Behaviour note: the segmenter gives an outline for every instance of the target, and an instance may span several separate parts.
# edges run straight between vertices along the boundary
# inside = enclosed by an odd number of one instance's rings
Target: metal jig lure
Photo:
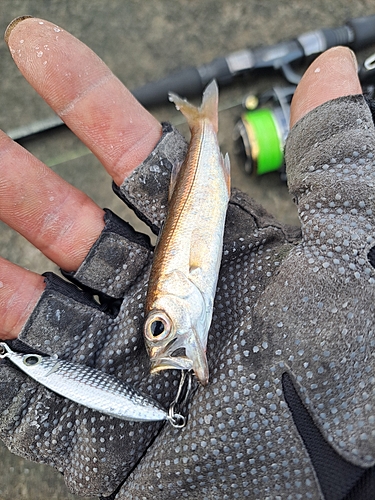
[[[14,352],[5,342],[0,342],[0,358],[7,358],[15,365],[35,381],[61,396],[92,409],[113,417],[125,420],[145,422],[168,420],[174,428],[184,428],[187,419],[174,410],[185,402],[190,388],[190,381],[183,402],[179,400],[184,389],[186,374],[182,375],[179,388],[177,394],[168,411],[163,408],[158,402],[136,390],[115,377],[93,368],[48,356],[42,356],[38,354],[26,354]]]

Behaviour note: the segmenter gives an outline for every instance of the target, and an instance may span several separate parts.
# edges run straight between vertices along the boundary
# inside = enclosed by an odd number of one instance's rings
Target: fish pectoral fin
[[[212,265],[210,257],[212,250],[213,236],[202,233],[201,228],[197,228],[192,231],[190,240],[189,261],[189,273],[196,277],[207,273]]]
[[[196,276],[202,273],[203,256],[207,255],[205,242],[198,230],[192,232],[191,242],[189,258],[189,275],[193,275]]]
[[[195,275],[201,272],[202,270],[202,269],[199,265],[191,264],[190,263],[189,272],[190,276],[191,274]]]

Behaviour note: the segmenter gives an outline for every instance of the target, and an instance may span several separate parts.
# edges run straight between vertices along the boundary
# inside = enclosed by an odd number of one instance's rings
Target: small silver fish
[[[12,351],[6,343],[0,341],[0,358],[7,358],[15,365],[29,376],[52,391],[64,397],[77,403],[110,416],[124,420],[143,422],[169,420],[173,425],[173,419],[164,408],[155,401],[139,392],[115,377],[93,368],[52,357],[46,357],[35,354],[22,354]]]
[[[145,308],[146,318],[144,329],[145,342],[150,358],[152,372],[169,369],[193,370],[198,380],[204,385],[208,383],[209,375],[206,353],[207,341],[213,310],[213,305],[222,253],[224,225],[230,193],[230,164],[228,155],[224,159],[220,151],[217,137],[218,125],[218,90],[215,80],[204,91],[201,107],[197,108],[174,94],[170,94],[170,99],[187,119],[191,132],[191,139],[186,158],[182,165],[175,165],[171,176],[168,212],[160,238],[156,247],[150,278]]]

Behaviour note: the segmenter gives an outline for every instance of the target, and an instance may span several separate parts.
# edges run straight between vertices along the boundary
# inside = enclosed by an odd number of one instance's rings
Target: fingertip
[[[63,120],[66,124],[97,157],[117,184],[121,184],[126,176],[151,153],[161,134],[161,126],[157,119],[142,106],[125,86],[114,75],[103,61],[88,47],[65,30],[46,20],[24,16],[14,20],[8,27],[6,34],[10,51],[16,65],[28,82]]]
[[[294,94],[291,106],[290,126],[292,126],[310,111],[320,105],[330,100],[347,95],[361,94],[362,90],[358,76],[358,68],[356,58],[354,54],[349,48],[340,46],[329,49],[313,61],[303,76]]]

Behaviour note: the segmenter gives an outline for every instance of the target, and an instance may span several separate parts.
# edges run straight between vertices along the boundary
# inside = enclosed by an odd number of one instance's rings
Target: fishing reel
[[[284,146],[289,131],[290,105],[297,85],[291,85],[286,87],[274,87],[258,96],[251,94],[245,96],[242,104],[244,110],[233,131],[234,147],[235,153],[243,158],[243,168],[248,175],[261,175],[272,172],[279,172],[281,181],[286,181],[286,175],[284,159]],[[358,73],[361,82],[364,95],[373,100],[375,96],[375,53],[365,60]],[[374,100],[370,105],[370,109],[375,117],[375,105]]]
[[[243,104],[244,111],[234,128],[233,135],[235,153],[244,158],[243,168],[247,174],[261,175],[278,170],[282,180],[286,180],[283,149],[289,130],[290,105],[296,86],[285,87],[274,87],[258,96],[251,94],[244,97]]]

